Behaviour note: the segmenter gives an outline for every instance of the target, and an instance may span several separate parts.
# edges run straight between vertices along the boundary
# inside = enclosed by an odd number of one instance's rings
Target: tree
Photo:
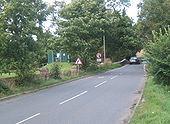
[[[62,49],[70,54],[74,58],[80,56],[86,65],[88,65],[94,61],[95,61],[95,54],[98,52],[103,52],[103,45],[102,36],[106,36],[107,57],[109,57],[114,60],[118,60],[128,56],[134,54],[139,48],[137,44],[134,29],[132,25],[132,20],[126,15],[125,10],[121,11],[115,9],[116,5],[115,4],[122,5],[128,1],[126,0],[122,0],[121,2],[117,2],[114,0],[111,1],[116,3],[112,6],[111,5],[110,9],[106,9],[106,2],[103,0],[73,0],[71,4],[65,5],[59,10],[59,17],[57,21],[58,27],[57,31],[56,31],[61,39],[60,43],[63,47]]]
[[[39,57],[40,47],[39,42],[42,40],[40,40],[43,33],[43,28],[42,24],[46,19],[47,15],[50,13],[50,9],[47,8],[47,5],[42,2],[42,0],[1,0],[0,5],[0,37],[0,46],[1,48],[0,57],[5,67],[9,67],[9,69],[13,69],[16,70],[16,73],[18,77],[18,84],[20,85],[24,85],[25,83],[29,83],[30,79],[32,79],[33,69],[37,66],[37,62]]]
[[[113,61],[117,61],[123,58],[127,58],[130,56],[134,56],[138,50],[139,51],[141,49],[141,45],[137,37],[136,30],[136,26],[134,25],[133,27],[133,23],[132,21],[127,15],[125,10],[124,8],[122,12],[120,12],[115,10],[108,13],[107,16],[108,20],[109,19],[108,23],[109,22],[108,26],[106,28],[106,46],[107,50],[106,52],[107,57],[111,58]]]
[[[140,5],[141,12],[140,13],[139,18],[140,16],[138,23],[138,27],[140,31],[139,33],[141,37],[146,39],[147,38],[152,38],[152,30],[159,31],[160,28],[162,28],[162,29],[167,26],[170,25],[170,19],[169,14],[170,16],[170,10],[169,8],[170,4],[169,0],[144,0]]]
[[[102,0],[74,0],[71,4],[67,5],[64,6],[59,12],[60,20],[56,20],[58,21],[57,23],[59,27],[57,31],[59,36],[63,38],[62,43],[64,47],[64,51],[68,52],[74,58],[80,56],[84,62],[85,65],[88,65],[92,60],[94,61],[95,54],[97,53],[102,44],[101,40],[102,36],[103,22],[105,21],[105,17],[106,10],[104,5],[104,1]],[[60,19],[63,18],[62,20]]]

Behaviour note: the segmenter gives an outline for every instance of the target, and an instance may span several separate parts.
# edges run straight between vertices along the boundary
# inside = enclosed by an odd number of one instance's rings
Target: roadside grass
[[[70,69],[72,68],[73,64],[74,63],[61,62],[63,63],[58,62],[60,63],[57,63],[61,69],[61,71],[71,70]],[[2,73],[1,75],[0,73],[0,78],[7,78],[14,77],[17,75],[14,73]],[[48,68],[50,70],[52,68],[53,64],[54,63],[50,64],[49,64],[44,67]],[[35,74],[40,74],[40,72],[38,71],[36,71]]]
[[[1,75],[0,73],[0,78],[4,78],[15,77],[17,75],[14,73],[9,73],[11,74],[7,73],[2,73]]]
[[[10,87],[11,91],[6,93],[7,94],[1,94],[0,92],[0,98],[16,94],[23,93],[25,92],[34,90],[42,88],[48,86],[58,84],[63,82],[64,84],[64,81],[68,81],[74,79],[86,76],[94,74],[101,72],[102,72],[112,69],[117,68],[123,66],[120,64],[110,64],[103,66],[99,67],[99,69],[87,72],[80,73],[79,75],[75,74],[76,75],[66,76],[61,79],[56,79],[58,80],[52,79],[46,80],[42,79],[38,79],[37,82],[39,83],[29,86],[28,88],[27,86],[21,87],[17,87],[13,84],[15,83],[11,83]],[[70,65],[66,64],[67,67],[63,68],[66,70],[67,70],[71,67],[72,63]]]
[[[61,69],[61,71],[71,70],[70,69],[72,68],[73,64],[74,63],[62,62],[63,63],[59,62],[58,61],[57,66],[58,64]],[[50,63],[52,64],[47,64],[45,67],[49,69],[50,71],[54,63]]]
[[[170,86],[165,86],[157,84],[155,84],[152,78],[149,78],[146,84],[144,91],[144,102],[141,103],[136,110],[135,113],[130,122],[130,124],[170,124]]]

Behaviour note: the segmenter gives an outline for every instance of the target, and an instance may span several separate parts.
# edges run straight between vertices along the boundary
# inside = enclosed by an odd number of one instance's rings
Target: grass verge
[[[74,63],[62,62],[63,63],[59,62],[57,63],[61,69],[61,71],[71,70],[70,69],[72,68],[73,64]],[[17,75],[14,73],[2,73],[1,75],[0,73],[0,78],[9,78],[14,77]],[[44,67],[48,68],[50,70],[52,67],[54,63],[50,64],[49,64]],[[41,72],[37,71],[36,70],[35,74],[39,74]]]
[[[58,61],[57,66],[58,64],[61,69],[61,71],[71,70],[70,69],[72,68],[73,64],[74,63],[62,62],[63,63],[59,62]],[[54,63],[52,63],[45,66],[45,67],[49,69],[50,71]]]
[[[157,84],[155,84],[152,78],[149,78],[146,84],[144,91],[144,100],[137,108],[134,115],[131,120],[130,123],[131,124],[170,124],[170,86],[164,86]]]
[[[41,79],[39,79],[37,84],[35,85],[34,85],[27,87],[15,87],[13,84],[10,88],[11,90],[5,94],[0,93],[0,98],[1,98],[12,95],[27,92],[25,91],[29,91],[38,89],[48,86],[61,83],[65,81],[67,81],[78,78],[85,76],[87,76],[92,74],[96,74],[97,73],[106,71],[112,69],[116,68],[121,67],[121,64],[108,64],[110,65],[102,66],[100,67],[96,70],[91,71],[82,73],[78,75],[67,76],[61,79],[56,80],[52,79],[46,80],[48,81]]]

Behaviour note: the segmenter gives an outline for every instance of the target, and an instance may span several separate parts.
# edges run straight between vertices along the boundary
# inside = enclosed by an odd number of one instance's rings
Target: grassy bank
[[[93,74],[100,72],[108,71],[106,70],[117,68],[122,66],[119,64],[110,64],[108,65],[102,66],[100,67],[96,70],[85,72],[78,75],[66,76],[61,79],[56,80],[52,79],[47,80],[47,81],[43,79],[40,79],[38,80],[36,85],[34,85],[27,87],[16,87],[15,85],[11,84],[10,87],[11,91],[5,94],[1,94],[0,92],[0,98],[11,95],[26,92],[24,91],[28,91],[42,88],[43,87],[52,85],[61,83],[62,82],[67,81],[72,79],[76,79],[76,78],[85,76]],[[67,67],[62,67],[66,70],[71,66],[67,65]]]
[[[134,116],[130,122],[130,124],[170,124],[170,86],[168,87],[167,85],[166,87],[161,85],[155,84],[154,85],[154,81],[150,78],[147,82],[146,86],[144,90],[144,99],[142,103],[139,106],[136,111]]]
[[[73,64],[74,63],[63,62],[61,63],[57,63],[61,69],[61,71],[71,70],[70,69],[72,68]],[[2,73],[1,75],[0,73],[0,78],[9,78],[14,77],[17,75],[14,73]],[[43,67],[50,69],[49,70],[52,68],[53,64],[49,64]],[[37,71],[36,70],[35,74],[39,74],[41,72]],[[38,69],[37,68],[37,70],[38,70]]]

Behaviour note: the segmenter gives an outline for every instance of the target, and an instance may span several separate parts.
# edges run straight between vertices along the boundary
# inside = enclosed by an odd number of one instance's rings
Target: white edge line
[[[113,79],[119,76],[117,75],[111,78],[112,79]]]
[[[21,121],[15,124],[20,124],[24,122],[33,118],[41,114],[39,113],[38,113],[34,115]]]
[[[61,105],[65,103],[78,97],[88,92],[89,91],[85,91],[71,98],[64,101],[58,104],[60,104]]]
[[[95,86],[95,88],[96,88],[102,85],[108,81],[105,81]]]

